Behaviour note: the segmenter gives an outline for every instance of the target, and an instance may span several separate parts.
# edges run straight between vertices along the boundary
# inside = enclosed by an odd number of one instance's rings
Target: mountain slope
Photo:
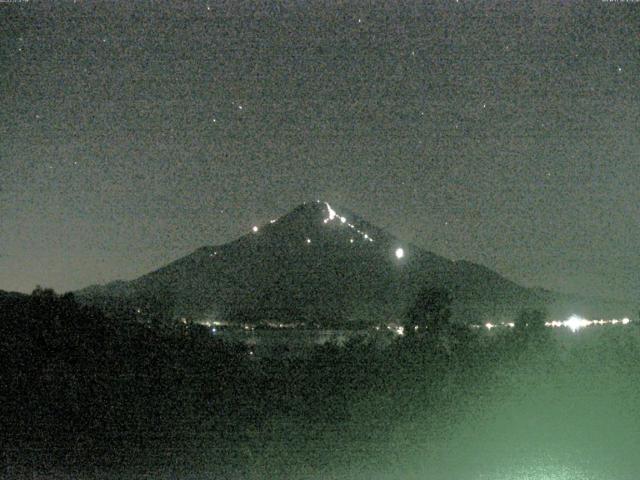
[[[317,201],[303,204],[281,217],[228,244],[202,248],[155,271],[129,282],[114,282],[105,286],[91,287],[75,293],[82,301],[106,307],[115,303],[153,315],[162,314],[170,319],[183,316],[234,321],[301,321],[326,325],[342,325],[346,322],[367,323],[399,318],[420,288],[427,284],[442,285],[451,290],[455,299],[454,314],[458,319],[480,321],[486,318],[509,314],[526,306],[540,306],[550,301],[545,292],[526,289],[484,267],[465,261],[454,262],[403,242],[346,210],[334,208],[327,203]]]

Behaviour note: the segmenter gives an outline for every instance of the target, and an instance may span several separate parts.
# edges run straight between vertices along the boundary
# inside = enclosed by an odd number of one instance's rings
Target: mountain
[[[104,308],[133,309],[141,315],[243,322],[278,321],[296,321],[324,325],[366,324],[399,319],[424,285],[441,285],[451,290],[454,298],[453,313],[457,320],[483,321],[512,317],[515,312],[526,307],[543,307],[554,300],[552,292],[525,288],[482,266],[466,261],[452,261],[400,240],[349,211],[320,201],[303,203],[287,214],[253,230],[234,241],[220,246],[206,246],[155,271],[131,281],[118,281],[102,286],[94,286],[75,292],[78,299]]]

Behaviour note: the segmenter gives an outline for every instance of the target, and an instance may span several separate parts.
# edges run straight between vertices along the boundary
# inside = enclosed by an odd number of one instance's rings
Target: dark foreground
[[[172,331],[102,316],[100,312],[77,305],[73,298],[44,294],[3,300],[0,310],[1,398],[0,434],[3,478],[194,478],[495,479],[636,479],[640,464],[634,448],[640,443],[640,335],[633,324],[622,327],[597,327],[574,334],[564,331],[490,333],[457,328],[438,338],[402,338],[385,348],[370,344],[366,338],[355,339],[343,347],[325,345],[302,357],[255,358],[244,346],[223,344],[206,330],[192,327]]]

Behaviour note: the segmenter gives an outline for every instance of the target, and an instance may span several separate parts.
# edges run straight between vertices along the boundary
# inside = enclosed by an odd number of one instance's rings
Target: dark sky
[[[640,67],[640,2],[467,2],[239,2],[0,2],[0,289],[29,291],[38,283],[61,291],[143,274],[200,247],[227,242],[308,199],[320,198],[351,209],[403,239],[450,258],[475,260],[521,283],[566,291],[637,300],[640,289]]]

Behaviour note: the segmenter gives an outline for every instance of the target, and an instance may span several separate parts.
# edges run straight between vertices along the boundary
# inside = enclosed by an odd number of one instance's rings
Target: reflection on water
[[[574,333],[568,328],[554,329],[548,345],[524,346],[512,357],[490,354],[481,371],[469,372],[445,366],[441,377],[433,383],[428,379],[434,372],[411,381],[392,383],[399,389],[362,397],[351,402],[348,419],[338,428],[296,424],[285,418],[273,419],[270,428],[277,433],[273,444],[262,444],[266,452],[260,461],[292,474],[287,478],[397,480],[402,479],[461,480],[635,480],[640,469],[640,459],[634,451],[640,443],[640,381],[640,330],[620,323],[618,327],[594,327]],[[290,439],[302,449],[282,449],[282,438]],[[266,473],[251,478],[269,478]],[[393,414],[400,404],[401,415]],[[485,338],[496,338],[493,332]]]
[[[233,329],[217,329],[215,335],[225,341],[234,342],[239,342],[251,347],[258,356],[269,356],[274,354],[283,355],[304,355],[315,347],[330,344],[339,347],[343,347],[351,340],[363,339],[380,347],[388,346],[393,339],[394,335],[387,331],[326,329],[322,330],[304,329],[247,329],[235,328]]]

